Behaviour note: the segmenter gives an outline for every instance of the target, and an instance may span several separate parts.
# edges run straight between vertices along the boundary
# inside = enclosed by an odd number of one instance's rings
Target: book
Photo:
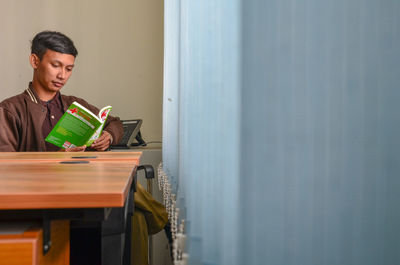
[[[46,141],[64,149],[69,148],[77,147],[85,145],[89,147],[101,134],[107,118],[112,107],[111,106],[107,106],[101,109],[97,116],[92,112],[77,102],[73,102],[54,127],[45,139]]]

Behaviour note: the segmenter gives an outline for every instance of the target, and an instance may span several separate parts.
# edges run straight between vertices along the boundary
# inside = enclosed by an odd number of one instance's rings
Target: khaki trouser
[[[148,265],[148,236],[159,232],[164,228],[168,221],[168,216],[164,206],[153,198],[151,194],[146,191],[138,182],[137,184],[137,189],[134,196],[134,201],[135,207],[132,219],[132,238],[131,261],[131,265]]]

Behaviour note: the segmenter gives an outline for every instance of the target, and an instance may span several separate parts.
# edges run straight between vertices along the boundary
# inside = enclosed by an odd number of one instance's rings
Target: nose
[[[66,76],[66,70],[64,68],[60,68],[59,73],[58,71],[57,78],[63,80],[64,80]]]

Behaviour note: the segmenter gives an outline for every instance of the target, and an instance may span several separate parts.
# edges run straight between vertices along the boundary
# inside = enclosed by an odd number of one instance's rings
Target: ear
[[[31,54],[29,58],[30,62],[31,65],[33,69],[37,69],[40,62],[40,61],[39,57],[35,54]]]

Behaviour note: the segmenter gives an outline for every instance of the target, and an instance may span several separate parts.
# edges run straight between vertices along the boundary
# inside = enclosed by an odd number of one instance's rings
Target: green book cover
[[[107,106],[101,109],[98,115],[93,114],[92,112],[77,102],[73,102],[54,127],[45,140],[61,148],[69,148],[82,146],[84,145],[89,146],[100,136],[109,113],[112,107],[111,106]]]

